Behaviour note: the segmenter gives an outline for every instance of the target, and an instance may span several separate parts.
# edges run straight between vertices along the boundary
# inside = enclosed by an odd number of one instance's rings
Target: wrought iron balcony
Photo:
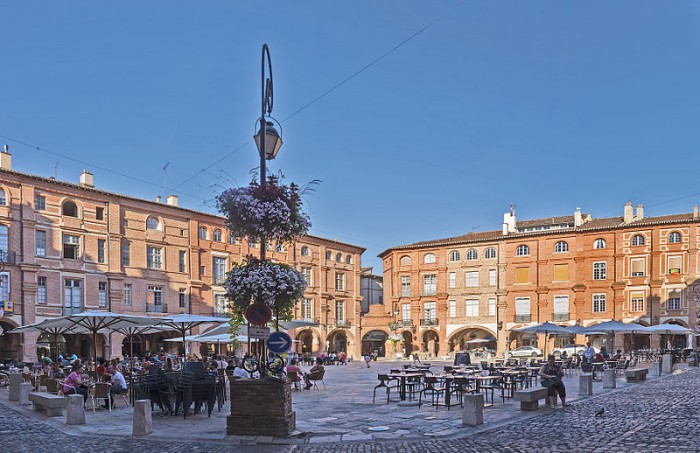
[[[332,327],[337,328],[350,328],[351,326],[351,321],[347,320],[334,320],[332,326]]]
[[[16,252],[12,251],[2,250],[0,250],[0,263],[9,264],[13,265],[16,264]]]
[[[428,319],[422,319],[421,322],[421,326],[438,326],[439,324],[439,320],[436,318],[432,318]]]
[[[399,320],[401,321],[397,321],[396,324],[397,328],[410,328],[414,327],[414,324],[412,320]]]
[[[515,322],[531,322],[531,315],[527,314],[529,315],[515,315]]]
[[[570,318],[570,314],[568,313],[554,313],[553,316],[552,320],[555,321],[568,321]]]
[[[167,304],[146,304],[146,313],[168,313]]]
[[[63,315],[65,316],[69,316],[71,315],[80,313],[84,311],[84,307],[64,307],[63,310]]]

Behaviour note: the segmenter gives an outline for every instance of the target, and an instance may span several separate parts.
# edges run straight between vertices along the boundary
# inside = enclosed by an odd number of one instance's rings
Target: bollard
[[[662,359],[662,372],[665,374],[671,374],[673,371],[672,357],[671,354],[663,354]]]
[[[134,404],[134,412],[132,430],[132,436],[142,436],[147,435],[153,432],[152,423],[152,413],[150,404],[150,400],[137,400]]]
[[[593,375],[590,373],[582,373],[579,377],[579,395],[593,395]]]
[[[616,387],[616,380],[615,369],[607,369],[605,370],[604,371],[604,377],[603,388],[608,389],[615,389]]]
[[[19,401],[20,397],[20,385],[23,381],[21,373],[10,373],[9,397],[9,401]]]
[[[32,387],[31,383],[26,382],[22,382],[20,385],[19,402],[20,405],[28,405],[32,403],[29,400],[29,394],[32,388]]]
[[[483,424],[483,416],[484,402],[482,394],[465,394],[463,397],[464,410],[463,408],[463,425],[468,426],[477,426]]]
[[[82,395],[78,394],[71,394],[66,397],[67,401],[66,424],[71,425],[81,425],[86,423],[84,403],[84,399]]]
[[[653,377],[657,377],[661,376],[661,371],[662,363],[660,362],[652,362],[651,364],[650,371],[650,375]]]

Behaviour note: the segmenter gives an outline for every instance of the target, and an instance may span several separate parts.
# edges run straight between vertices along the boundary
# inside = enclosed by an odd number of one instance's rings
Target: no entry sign
[[[268,323],[272,317],[272,313],[269,307],[263,304],[255,303],[247,308],[245,313],[245,317],[248,322],[253,325],[264,325]]]

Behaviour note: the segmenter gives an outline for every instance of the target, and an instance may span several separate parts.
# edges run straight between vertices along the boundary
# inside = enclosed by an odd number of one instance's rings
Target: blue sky
[[[647,216],[690,211],[699,197],[700,139],[700,10],[695,2],[621,1],[562,2],[522,1],[329,1],[205,2],[164,1],[103,3],[85,2],[25,2],[0,0],[2,22],[0,88],[0,142],[10,144],[14,169],[75,182],[85,166],[92,171],[99,188],[151,199],[163,192],[163,167],[168,161],[168,191],[179,194],[181,206],[213,211],[211,200],[223,187],[246,184],[259,159],[251,138],[260,108],[260,53],[263,42],[270,45],[275,86],[274,116],[283,124],[284,146],[270,168],[301,184],[318,178],[323,183],[305,200],[314,224],[311,233],[367,247],[362,263],[382,269],[376,254],[392,245],[500,228],[503,214],[513,202],[519,219],[571,214],[577,206],[597,217],[621,215],[624,202],[645,203]],[[379,58],[372,65],[313,104],[307,104]]]

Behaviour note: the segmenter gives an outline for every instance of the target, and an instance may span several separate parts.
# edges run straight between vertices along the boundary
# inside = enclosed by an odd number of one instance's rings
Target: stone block
[[[230,382],[231,415],[227,417],[227,435],[243,435],[262,436],[285,437],[292,433],[296,427],[296,415],[292,408],[292,399],[291,382],[271,379],[254,379],[250,380],[234,380]]]
[[[463,397],[463,404],[464,404],[462,424],[466,426],[477,426],[483,424],[483,418],[484,402],[482,394],[465,394]]]
[[[71,394],[66,397],[67,402],[66,407],[66,424],[71,425],[81,425],[86,423],[85,413],[84,402],[83,396],[79,394]]]
[[[579,395],[593,395],[593,375],[590,373],[581,373],[579,377]]]
[[[32,390],[32,386],[31,383],[26,382],[22,382],[20,385],[19,400],[19,404],[23,405],[27,405],[30,404],[29,395],[30,391]]]
[[[650,375],[653,377],[657,377],[661,376],[662,368],[662,363],[660,362],[652,362],[651,364],[650,371]]]
[[[671,354],[663,354],[662,359],[662,373],[667,374],[671,374],[673,371],[672,358]]]
[[[136,400],[134,406],[132,432],[132,436],[144,436],[152,433],[153,431],[152,414],[150,400]]]
[[[603,388],[608,389],[615,389],[616,387],[616,370],[614,369],[606,369],[604,371]]]
[[[23,381],[21,373],[10,373],[9,396],[9,401],[19,401],[20,397],[20,385]]]

